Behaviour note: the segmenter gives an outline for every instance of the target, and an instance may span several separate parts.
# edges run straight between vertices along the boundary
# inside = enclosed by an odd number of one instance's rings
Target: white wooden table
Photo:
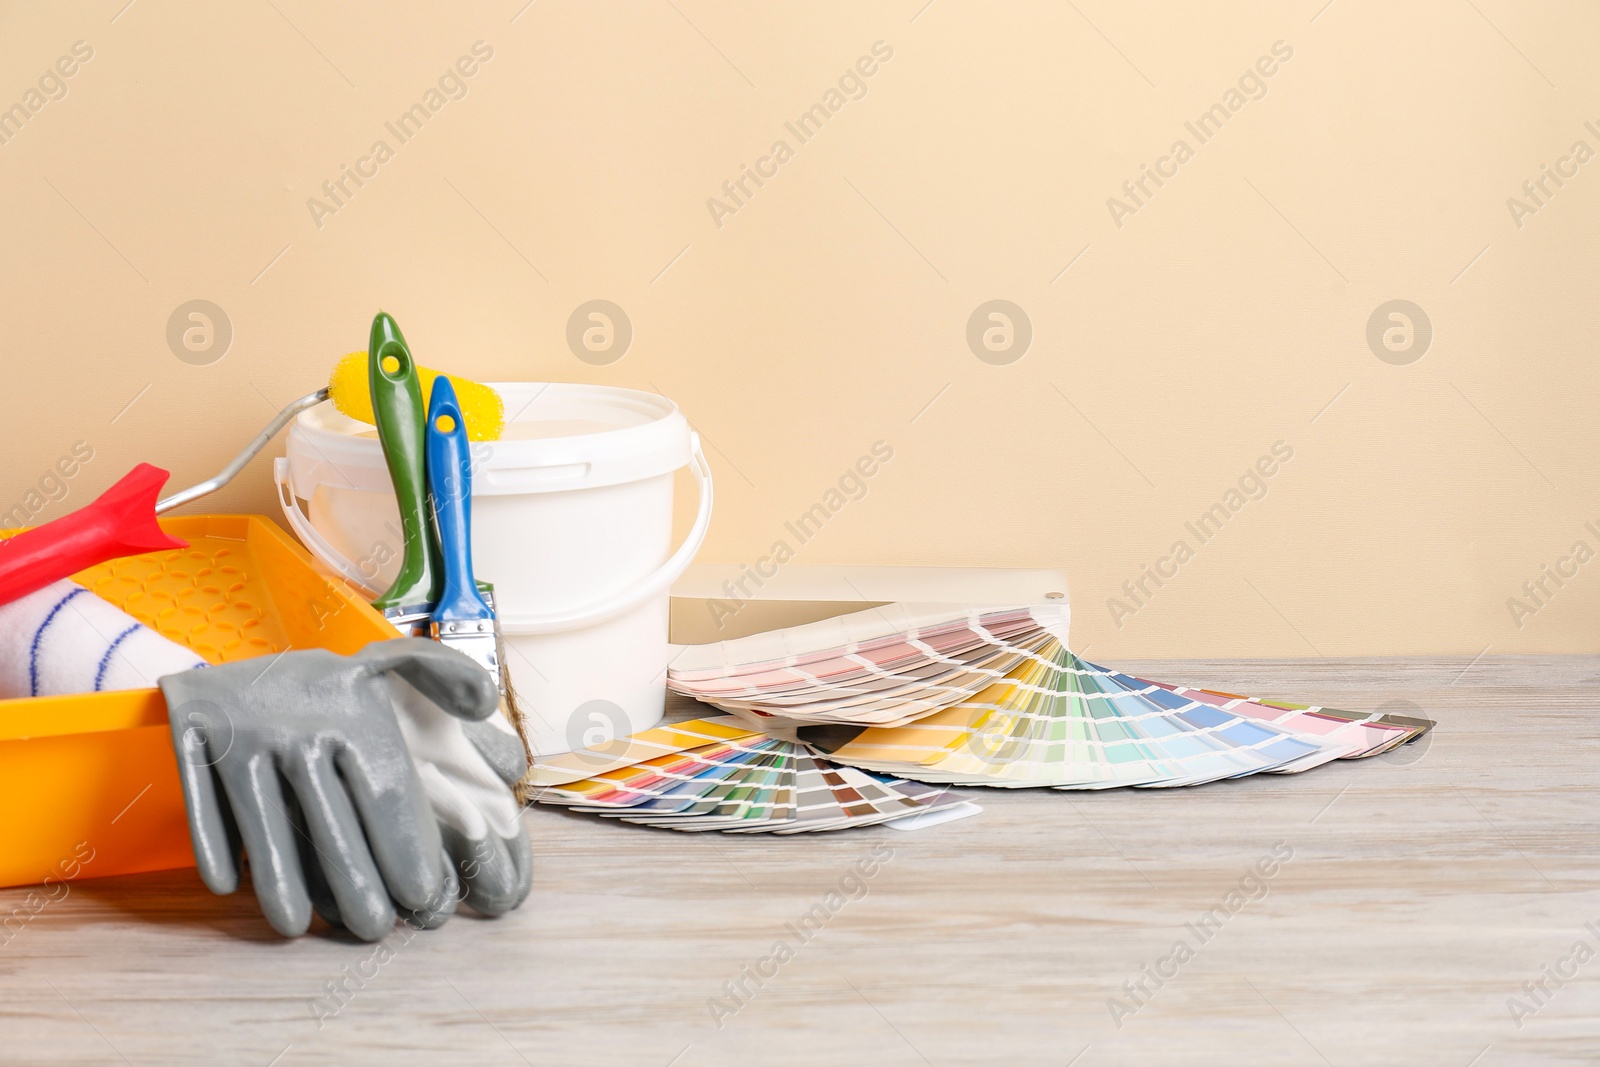
[[[793,838],[681,834],[619,825],[543,808],[526,814],[537,863],[534,893],[521,911],[496,922],[460,916],[439,931],[391,938],[378,965],[373,948],[324,931],[289,943],[270,934],[249,894],[213,898],[189,870],[79,883],[0,946],[0,1062],[7,1064],[646,1064],[1068,1065],[1143,1064],[1507,1065],[1600,1063],[1600,657],[1411,661],[1118,664],[1153,677],[1360,709],[1406,699],[1440,723],[1433,738],[1380,759],[1189,789],[1080,794],[970,791],[987,809],[978,817],[910,834],[883,828]],[[782,940],[796,950],[734,1014],[715,1023],[709,1003]],[[877,871],[803,944],[788,928],[877,850]],[[1597,955],[1536,999],[1523,986],[1562,964],[1581,940]],[[1245,875],[1275,848],[1293,855],[1259,884]],[[336,1013],[312,1007],[340,979],[353,991]],[[3,890],[0,917],[19,905],[26,891]],[[1205,935],[1188,928],[1219,906]],[[1513,1021],[1510,998],[1536,1009]],[[1182,938],[1193,958],[1171,955]]]

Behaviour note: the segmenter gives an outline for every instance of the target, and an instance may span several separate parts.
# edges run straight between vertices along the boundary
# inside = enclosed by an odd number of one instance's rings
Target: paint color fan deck
[[[949,786],[1076,789],[1184,787],[1261,773],[1296,774],[1335,760],[1366,758],[1415,740],[1435,724],[1425,719],[1344,711],[1149,681],[1083,660],[1066,645],[1066,608],[1044,605],[983,609],[897,604],[717,644],[688,647],[668,674],[668,686],[727,712],[730,716],[669,726],[537,764],[534,780],[546,787],[537,799],[631,822],[672,828],[785,833],[921,819],[920,825],[965,814]]]
[[[943,814],[954,817],[977,812],[973,805],[934,786],[902,781],[830,762],[808,746],[740,728],[728,719],[709,719],[662,727],[624,740],[610,753],[593,750],[565,754],[535,767],[536,801],[636,824],[679,830],[791,834],[877,824]],[[644,755],[651,750],[662,752],[638,763],[613,768],[615,761]],[[591,777],[568,781],[574,771],[591,771]]]

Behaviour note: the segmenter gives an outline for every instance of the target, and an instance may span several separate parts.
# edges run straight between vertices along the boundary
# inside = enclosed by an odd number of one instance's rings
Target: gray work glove
[[[472,708],[443,705],[399,675],[391,680],[400,727],[433,810],[454,875],[460,880],[463,901],[483,915],[500,915],[521,905],[532,887],[532,853],[512,788],[527,773],[527,756],[520,737],[498,708],[499,694],[490,674],[478,667],[484,686]]]
[[[469,658],[427,639],[379,641],[351,658],[313,649],[166,676],[159,681],[166,698],[198,870],[212,892],[228,894],[238,887],[240,848],[249,858],[256,893],[268,922],[284,936],[296,936],[308,929],[313,906],[325,919],[368,941],[379,940],[393,928],[397,908],[416,926],[438,926],[454,910],[460,890],[443,840],[392,705],[398,688],[438,711],[480,720],[494,709],[497,696],[492,680]]]

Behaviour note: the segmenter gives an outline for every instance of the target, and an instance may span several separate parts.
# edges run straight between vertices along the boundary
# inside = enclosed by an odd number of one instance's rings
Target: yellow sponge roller
[[[329,380],[330,397],[339,411],[349,417],[370,424],[375,423],[368,377],[368,353],[362,351],[348,354],[335,365]],[[473,441],[492,441],[499,439],[504,427],[504,405],[501,397],[493,388],[458,376],[450,375],[465,420],[468,438]],[[425,410],[430,400],[433,383],[441,373],[420,365],[416,367]]]

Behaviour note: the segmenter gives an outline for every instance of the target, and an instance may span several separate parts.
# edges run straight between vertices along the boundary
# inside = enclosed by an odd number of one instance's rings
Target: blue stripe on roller
[[[140,623],[134,623],[120,634],[111,642],[99,663],[95,680],[94,691],[100,691],[111,660],[117,649],[123,641],[141,628]]]
[[[38,697],[38,660],[43,634],[62,609],[77,596],[87,594],[87,590],[81,587],[77,587],[58,602],[48,613],[33,636],[30,651],[30,695]]]

